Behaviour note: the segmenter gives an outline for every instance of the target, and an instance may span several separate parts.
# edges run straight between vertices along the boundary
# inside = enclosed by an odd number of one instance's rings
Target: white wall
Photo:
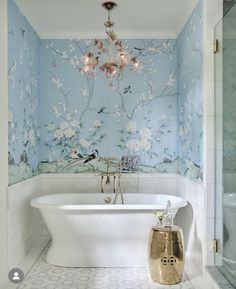
[[[7,26],[7,0],[1,0],[0,3],[0,101],[1,99],[0,108],[0,169],[0,233],[0,284],[2,280],[3,280],[7,273],[7,208],[7,197],[8,173],[8,137],[7,139],[8,131],[8,97],[7,90],[8,86],[7,73],[7,41],[8,35]]]

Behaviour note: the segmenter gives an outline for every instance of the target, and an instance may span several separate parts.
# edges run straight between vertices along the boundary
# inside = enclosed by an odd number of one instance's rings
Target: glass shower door
[[[216,193],[215,214],[216,219],[215,226],[215,237],[218,242],[218,249],[215,255],[215,264],[220,270],[232,285],[236,288],[236,5],[234,5],[215,28],[215,37],[218,41],[218,48],[215,54],[215,148],[216,152],[215,156],[215,189]]]
[[[218,247],[215,253],[215,262],[216,266],[222,266],[223,254],[223,223],[222,210],[223,206],[222,202],[223,196],[223,141],[222,143],[223,135],[222,127],[223,125],[223,116],[222,118],[223,110],[223,61],[223,39],[222,30],[223,22],[221,21],[215,28],[215,148],[216,152],[215,157],[215,190],[216,194],[215,215],[216,219],[215,226],[215,238],[218,242],[217,247]]]

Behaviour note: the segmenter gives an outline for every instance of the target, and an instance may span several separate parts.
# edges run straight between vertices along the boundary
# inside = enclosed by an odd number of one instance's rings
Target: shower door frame
[[[224,48],[225,46],[224,41],[227,40],[227,35],[225,38],[225,20],[228,14],[231,10],[236,8],[236,4],[234,4],[227,12],[217,24],[214,29],[215,35],[215,40],[219,40],[219,50],[215,55],[215,77],[214,81],[215,85],[215,131],[214,135],[215,141],[215,239],[217,245],[215,249],[214,256],[215,265],[219,271],[221,275],[225,280],[222,286],[228,285],[227,289],[228,288],[235,288],[232,284],[234,282],[230,274],[224,266],[223,256],[224,248],[224,213],[223,215],[224,208],[223,203],[224,193],[229,192],[224,190],[224,173],[228,173],[224,169],[223,161],[224,155],[224,147],[223,143],[224,137],[224,121],[226,121],[224,118],[224,96],[226,97],[228,94],[224,95],[225,77],[225,63]]]
[[[215,79],[214,83],[215,85],[214,92],[215,126],[214,134],[215,146],[215,186],[215,227],[214,225],[215,233],[214,262],[216,266],[222,266],[223,248],[223,17],[215,27],[214,32],[214,40],[217,45],[217,50],[215,51],[214,64],[214,69]]]

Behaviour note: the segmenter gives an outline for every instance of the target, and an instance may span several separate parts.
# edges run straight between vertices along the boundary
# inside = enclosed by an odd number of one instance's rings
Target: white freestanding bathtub
[[[46,259],[48,263],[55,265],[69,267],[147,267],[147,248],[150,228],[157,223],[157,217],[153,214],[156,209],[165,209],[168,200],[170,200],[175,214],[180,207],[186,206],[187,202],[181,198],[170,195],[144,194],[124,194],[124,205],[120,204],[105,204],[104,198],[108,194],[90,193],[80,193],[68,194],[59,194],[49,195],[37,198],[30,202],[33,207],[39,208],[52,237],[52,244],[48,251]],[[115,194],[109,194],[113,199]]]

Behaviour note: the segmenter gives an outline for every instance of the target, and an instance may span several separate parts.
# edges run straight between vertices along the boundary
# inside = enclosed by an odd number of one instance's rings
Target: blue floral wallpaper
[[[177,40],[178,62],[178,158],[178,172],[182,175],[188,176],[192,179],[202,179],[202,155],[203,143],[202,139],[203,133],[202,115],[203,81],[203,18],[203,5],[202,0],[200,0]]]
[[[43,40],[41,46],[42,74],[41,91],[42,135],[41,150],[41,159],[40,172],[60,171],[67,172],[97,170],[97,163],[91,163],[77,162],[77,166],[70,166],[70,162],[74,162],[73,150],[85,157],[97,150],[100,156],[113,157],[120,159],[124,157],[132,157],[138,159],[138,170],[143,172],[176,171],[177,107],[177,80],[176,40],[124,40],[126,50],[132,51],[144,65],[139,73],[127,70],[117,79],[113,80],[113,88],[111,89],[105,76],[98,70],[95,76],[88,76],[80,72],[80,60],[85,52],[93,50],[94,40]]]
[[[90,162],[85,162],[88,156],[114,157],[122,161],[124,172],[177,172],[199,181],[202,176],[201,144],[202,132],[202,109],[201,105],[202,95],[202,19],[201,2],[197,7],[177,40],[144,39],[136,40],[124,40],[126,48],[141,60],[143,68],[136,72],[127,69],[119,78],[114,80],[112,89],[102,72],[98,71],[94,76],[88,76],[80,72],[81,58],[85,51],[93,50],[94,40],[40,40],[12,0],[9,0],[9,179],[12,184],[40,173],[60,172],[71,173],[106,171],[106,164],[96,158]]]
[[[30,177],[36,174],[38,170],[39,154],[40,124],[39,106],[40,90],[40,39],[34,31],[13,1],[8,1],[9,25],[8,47],[9,51],[8,56],[9,70],[8,68],[9,88],[9,154],[9,176],[10,184],[17,182]]]

